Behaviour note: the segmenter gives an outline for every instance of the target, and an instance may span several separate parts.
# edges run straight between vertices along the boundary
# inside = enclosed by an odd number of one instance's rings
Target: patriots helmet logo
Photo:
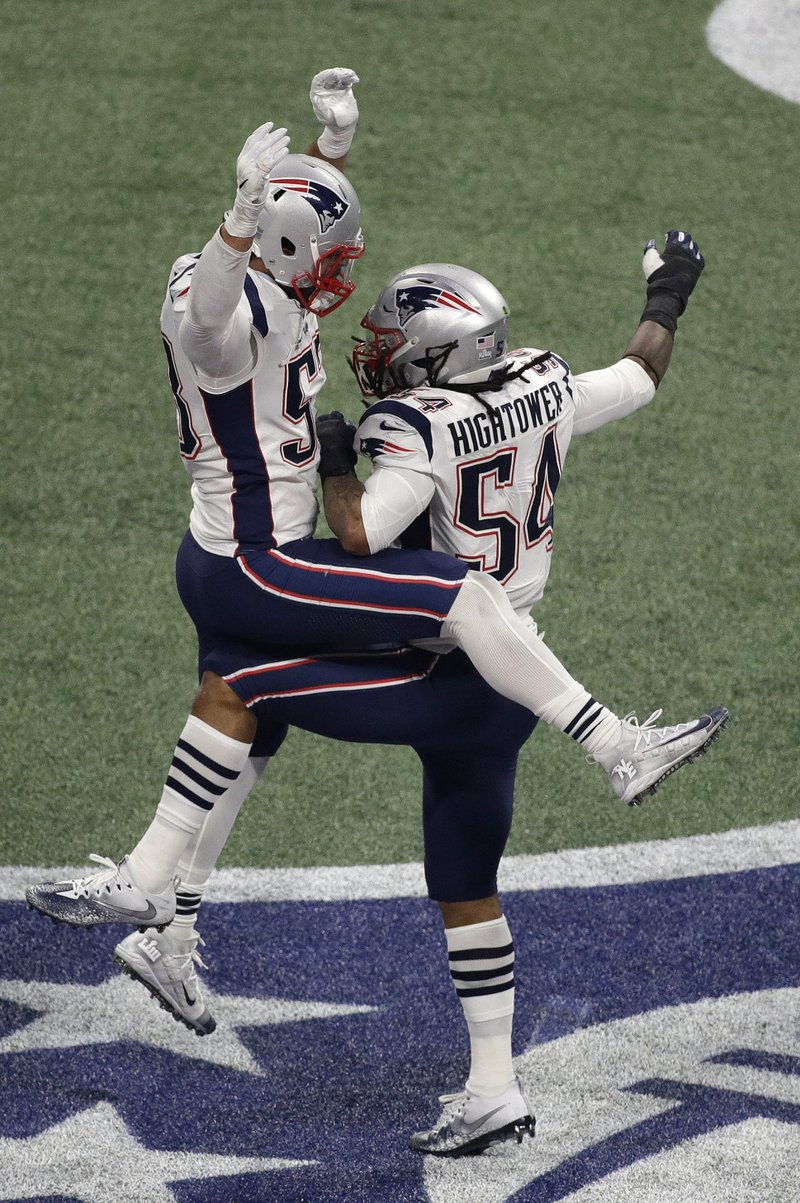
[[[269,181],[271,188],[288,190],[302,196],[316,212],[320,227],[320,233],[324,233],[345,216],[350,206],[349,202],[339,193],[331,187],[316,181],[301,177],[273,178]]]
[[[400,324],[404,327],[413,316],[425,310],[432,310],[442,308],[480,315],[480,310],[467,302],[465,298],[452,289],[446,289],[433,285],[413,285],[395,289],[395,305],[398,312]]]

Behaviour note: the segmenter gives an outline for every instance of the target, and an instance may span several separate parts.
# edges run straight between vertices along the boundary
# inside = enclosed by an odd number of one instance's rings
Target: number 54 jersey
[[[575,420],[574,380],[565,361],[554,354],[524,348],[508,358],[511,371],[536,359],[525,375],[480,398],[448,388],[420,387],[372,404],[359,425],[355,447],[375,464],[361,506],[371,551],[399,537],[403,545],[425,546],[452,554],[475,569],[489,573],[503,584],[515,609],[525,614],[542,595],[549,572],[553,542],[554,500]],[[403,526],[417,517],[401,536]]]

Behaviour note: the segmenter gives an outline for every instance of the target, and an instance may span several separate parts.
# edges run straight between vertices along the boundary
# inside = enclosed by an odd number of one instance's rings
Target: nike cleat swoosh
[[[495,1115],[502,1111],[504,1107],[500,1106],[485,1114],[478,1119],[469,1123],[463,1119],[460,1125],[461,1131],[467,1134],[473,1133],[487,1122]]]
[[[125,921],[137,923],[148,924],[157,916],[158,912],[152,902],[148,901],[147,911],[137,911],[115,907],[98,900],[98,905],[104,910],[116,916]]]

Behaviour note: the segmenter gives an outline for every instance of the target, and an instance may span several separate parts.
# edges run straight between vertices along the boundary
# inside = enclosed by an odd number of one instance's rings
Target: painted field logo
[[[172,1022],[140,987],[117,973],[111,959],[121,928],[76,933],[45,923],[17,901],[0,902],[0,1161],[0,1201],[54,1197],[93,1203],[133,1196],[140,1203],[388,1203],[678,1203],[796,1203],[800,1196],[800,999],[797,940],[786,917],[800,913],[800,864],[708,874],[707,846],[678,840],[681,865],[702,861],[705,876],[507,891],[504,904],[517,945],[516,1061],[537,1113],[537,1138],[456,1162],[422,1157],[408,1149],[408,1135],[436,1117],[438,1094],[461,1087],[466,1075],[466,1041],[447,966],[437,908],[419,896],[390,896],[412,878],[414,895],[423,887],[421,866],[316,872],[313,895],[264,891],[249,871],[235,870],[233,902],[207,902],[201,919],[210,971],[203,976],[218,1031],[201,1039]],[[578,879],[614,878],[611,848],[581,855]],[[642,852],[619,850],[628,873]],[[545,881],[550,861],[538,859],[533,880]],[[285,891],[292,870],[272,878]],[[518,878],[531,881],[531,866],[524,863]]]

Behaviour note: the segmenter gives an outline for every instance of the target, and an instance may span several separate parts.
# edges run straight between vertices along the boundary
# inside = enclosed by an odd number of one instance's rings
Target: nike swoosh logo
[[[401,428],[393,426],[387,422],[381,420],[379,423],[379,428],[384,431],[392,433],[406,433],[405,428]]]
[[[479,1128],[504,1108],[501,1106],[485,1114],[475,1121],[468,1123],[462,1119],[461,1130],[467,1134],[471,1133]]]
[[[197,1000],[190,997],[185,985],[186,984],[181,983],[182,988],[184,995],[186,1001],[189,1006],[194,1006]]]
[[[117,915],[122,919],[131,920],[138,922],[147,923],[156,917],[157,913],[155,906],[148,901],[147,911],[136,911],[120,908],[114,906],[98,900],[100,905],[105,909]]]

